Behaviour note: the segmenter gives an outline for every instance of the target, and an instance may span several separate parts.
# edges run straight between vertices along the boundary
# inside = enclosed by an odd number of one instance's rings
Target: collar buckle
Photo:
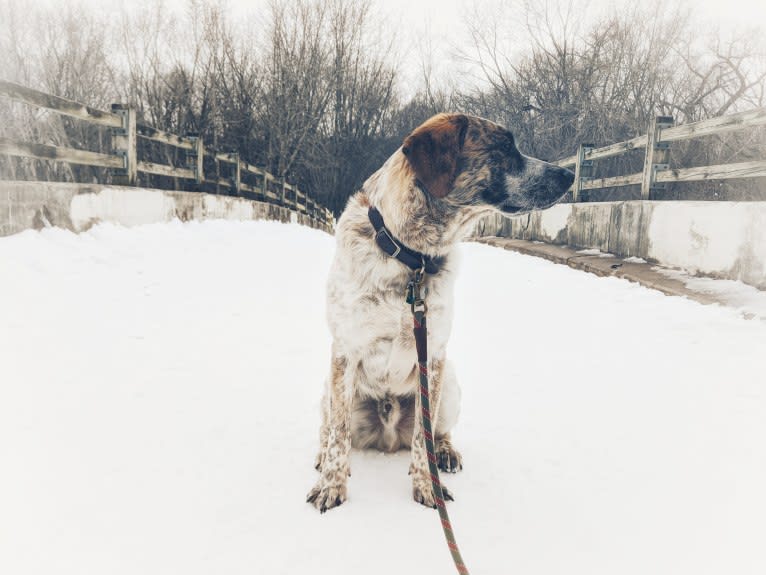
[[[408,267],[422,278],[427,274],[438,274],[443,258],[433,258],[410,248],[395,238],[387,227],[380,212],[371,205],[368,210],[368,216],[374,231],[374,239],[381,251],[389,257],[396,259],[401,263]]]
[[[376,232],[376,239],[382,234],[386,236],[391,244],[395,247],[395,250],[391,255],[386,252],[389,257],[393,258],[397,258],[397,257],[401,251],[401,246],[393,237],[385,226]]]

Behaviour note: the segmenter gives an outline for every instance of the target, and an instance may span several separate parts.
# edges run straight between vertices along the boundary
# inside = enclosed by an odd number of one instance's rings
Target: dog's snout
[[[386,401],[383,406],[384,412],[387,414],[389,414],[393,408],[392,402]]]

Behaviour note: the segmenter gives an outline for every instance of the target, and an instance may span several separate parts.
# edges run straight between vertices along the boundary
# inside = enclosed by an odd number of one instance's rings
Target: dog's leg
[[[350,427],[354,372],[349,368],[347,358],[336,355],[333,359],[328,389],[329,399],[329,410],[326,431],[326,443],[322,446],[320,479],[307,496],[307,500],[322,512],[342,504],[347,499],[347,480],[349,473]]]
[[[452,364],[449,360],[445,360],[442,381],[442,388],[438,414],[438,423],[435,427],[436,443],[435,447],[438,466],[440,470],[449,473],[455,473],[463,468],[461,454],[454,447],[451,441],[450,431],[457,422],[459,414],[461,393]]]
[[[327,445],[327,441],[329,430],[330,408],[330,397],[329,380],[325,385],[325,389],[321,403],[321,420],[320,433],[319,450],[315,459],[314,467],[317,471],[321,471],[325,450]]]
[[[413,487],[413,497],[417,502],[430,507],[435,507],[435,501],[426,452],[422,416],[419,382],[416,394],[415,423],[411,452],[410,474],[412,475]],[[444,360],[432,360],[429,370],[429,396],[431,411],[432,429],[437,429],[444,363]],[[445,500],[453,500],[451,493],[442,486]]]

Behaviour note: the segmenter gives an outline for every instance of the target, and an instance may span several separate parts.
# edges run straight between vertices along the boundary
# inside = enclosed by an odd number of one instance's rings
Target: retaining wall
[[[559,204],[547,210],[516,217],[491,216],[479,222],[475,234],[481,236],[498,236],[568,245],[578,248],[594,248],[623,257],[636,256],[652,262],[702,275],[738,280],[766,290],[766,202],[625,201],[618,202]]]
[[[332,233],[331,226],[281,206],[241,198],[194,192],[170,191],[129,187],[46,182],[0,181],[0,236],[10,235],[28,229],[39,229],[49,226],[57,226],[76,232],[84,231],[99,222],[106,221],[127,226],[168,221],[177,218],[183,221],[211,219],[250,220],[272,220],[298,223]]]

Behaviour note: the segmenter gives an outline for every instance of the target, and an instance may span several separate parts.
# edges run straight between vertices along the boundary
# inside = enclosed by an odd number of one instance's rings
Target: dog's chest
[[[344,353],[355,360],[357,372],[355,379],[358,393],[366,396],[379,398],[386,394],[405,395],[415,393],[417,380],[415,368],[417,360],[413,331],[413,317],[409,305],[405,300],[406,282],[382,290],[366,289],[360,285],[357,289],[341,289],[334,306],[330,306],[330,322],[336,343],[342,346]],[[440,278],[431,278],[428,283],[429,293],[428,297],[429,357],[442,356],[450,329],[451,306],[447,305],[452,298],[445,296],[446,287]]]
[[[367,333],[359,339],[367,344],[361,347],[358,382],[359,392],[374,397],[380,397],[387,393],[403,395],[414,392],[414,381],[411,376],[415,368],[417,358],[412,326],[412,315],[403,302],[403,296],[397,295],[393,298],[386,298],[378,308],[378,312],[369,316],[370,322],[366,325]]]

